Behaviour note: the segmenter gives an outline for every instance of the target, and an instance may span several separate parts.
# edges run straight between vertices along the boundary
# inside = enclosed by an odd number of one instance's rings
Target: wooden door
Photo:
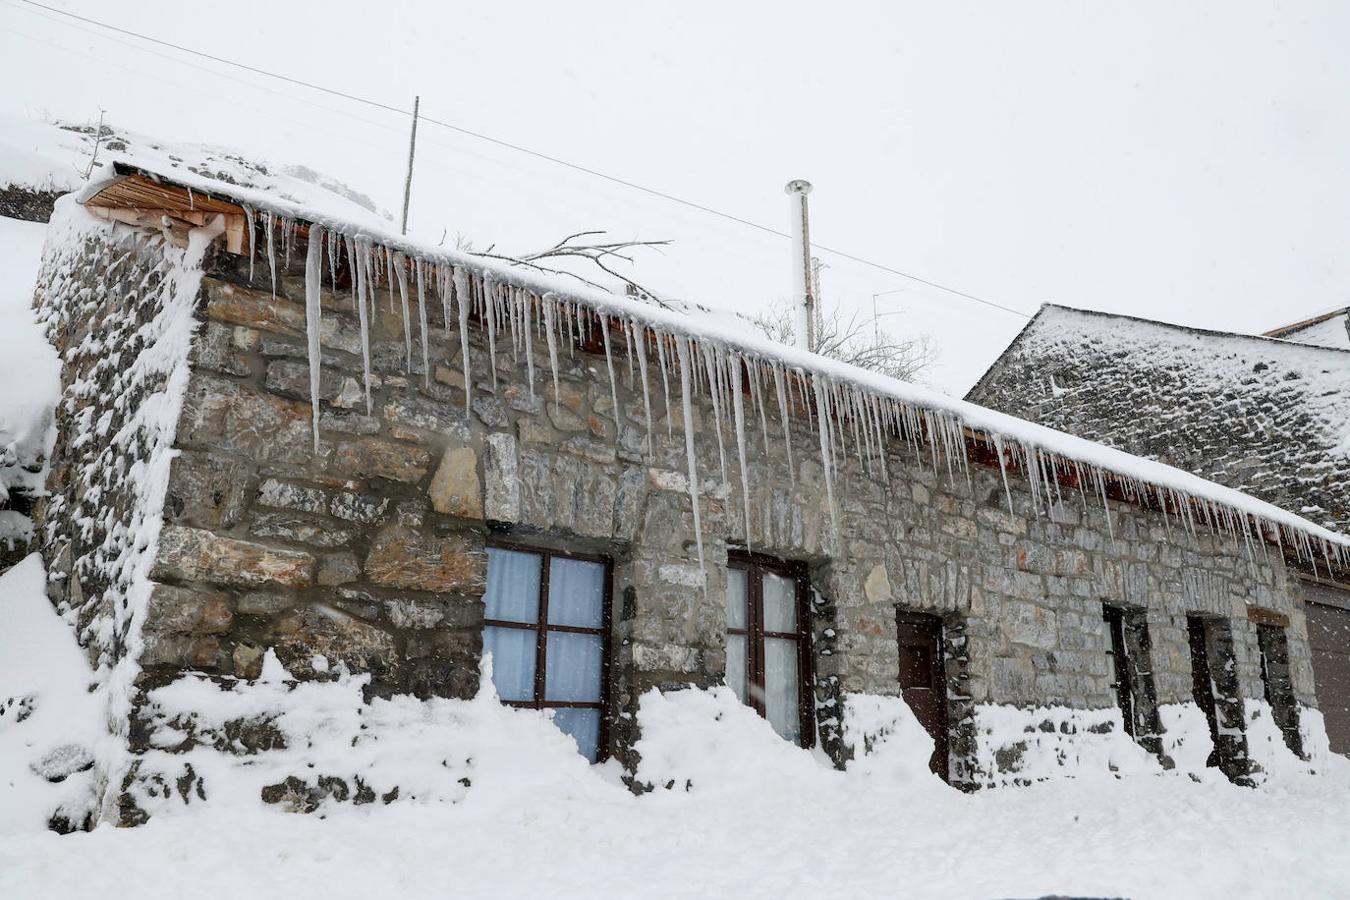
[[[897,629],[899,648],[899,681],[903,698],[934,741],[935,747],[929,768],[945,780],[948,776],[948,720],[945,675],[942,648],[942,622],[937,616],[900,612],[897,616]]]
[[[1305,607],[1308,641],[1311,650],[1317,700],[1324,717],[1331,751],[1350,755],[1350,592],[1312,584],[1304,583],[1304,589],[1307,602]]]

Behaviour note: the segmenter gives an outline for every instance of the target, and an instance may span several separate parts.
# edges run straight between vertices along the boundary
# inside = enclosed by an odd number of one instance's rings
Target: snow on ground
[[[721,746],[736,768],[756,773],[740,782],[636,797],[599,775],[581,780],[534,777],[527,791],[502,783],[471,788],[459,805],[348,808],[325,819],[261,809],[220,810],[156,819],[137,829],[99,828],[92,833],[60,837],[46,832],[0,842],[0,894],[8,898],[103,897],[114,884],[147,898],[193,896],[208,892],[297,898],[396,897],[995,897],[1048,895],[1158,897],[1350,896],[1350,765],[1333,775],[1298,778],[1254,790],[1163,776],[1114,781],[1080,780],[962,795],[930,780],[927,785],[837,774],[822,767],[806,753],[783,745],[748,759],[750,748]]]
[[[50,415],[60,391],[60,361],[35,322],[31,308],[34,282],[40,262],[45,225],[0,217],[0,501],[15,487],[41,488],[44,473],[24,470],[38,466],[48,450]],[[0,543],[25,539],[29,520],[11,511],[0,510]]]
[[[46,604],[40,560],[34,555],[0,579],[0,684],[29,698],[30,716],[0,716],[0,897],[100,898],[115,884],[146,898],[196,896],[207,892],[300,898],[398,897],[978,897],[1047,895],[1159,897],[1347,896],[1350,887],[1350,761],[1332,756],[1319,776],[1280,770],[1258,790],[1234,787],[1217,775],[1194,780],[1179,774],[1089,777],[964,795],[942,784],[924,768],[932,744],[900,701],[873,697],[848,707],[849,743],[872,748],[841,774],[818,754],[788,745],[726,689],[643,697],[640,778],[658,788],[636,797],[621,784],[616,762],[589,768],[540,712],[502,707],[489,688],[472,701],[374,701],[360,722],[344,717],[344,700],[358,704],[361,677],[288,687],[279,664],[255,685],[222,692],[203,679],[183,681],[157,692],[157,703],[196,710],[201,720],[265,712],[290,693],[289,712],[276,722],[290,743],[269,756],[234,757],[199,748],[186,755],[222,801],[163,810],[144,826],[61,836],[45,830],[46,810],[87,790],[80,771],[55,784],[42,780],[40,760],[79,758],[49,751],[99,741],[99,696],[84,691],[90,676],[66,626]],[[319,759],[317,772],[344,765],[393,777],[405,790],[393,804],[328,804],[306,816],[259,803],[257,788],[303,757]],[[369,737],[357,743],[338,733],[345,727]],[[333,757],[333,736],[349,751]]]
[[[76,823],[89,811],[96,745],[107,739],[103,721],[102,694],[89,692],[94,678],[69,625],[59,618],[45,595],[45,572],[39,555],[33,554],[0,576],[0,703],[0,845],[16,834],[42,831],[57,808]]]
[[[91,832],[62,836],[45,830],[45,809],[88,789],[79,771],[54,784],[40,777],[56,773],[51,748],[88,746],[100,739],[99,696],[85,692],[89,672],[65,625],[45,602],[41,562],[33,556],[0,578],[0,684],[29,698],[30,715],[0,714],[0,898],[105,898],[113,885],[147,899],[217,894],[299,898],[397,897],[995,897],[1048,895],[1158,897],[1348,896],[1350,880],[1350,761],[1332,756],[1318,776],[1280,770],[1259,789],[1236,788],[1217,775],[1194,780],[1183,775],[1093,776],[965,795],[945,786],[925,769],[932,744],[900,700],[870,697],[848,706],[849,744],[872,749],[841,774],[818,754],[785,743],[726,689],[643,696],[640,777],[657,789],[636,797],[621,784],[616,762],[589,768],[540,712],[502,707],[488,688],[472,701],[374,701],[361,722],[343,719],[343,697],[357,703],[360,678],[287,687],[285,671],[273,663],[259,683],[222,692],[204,680],[180,682],[158,692],[158,703],[226,717],[268,711],[280,696],[309,691],[277,724],[290,743],[273,754],[294,761],[318,754],[318,771],[345,764],[395,777],[406,789],[393,804],[328,803],[315,814],[288,813],[239,788],[266,782],[275,759],[217,754],[212,768],[198,769],[209,785],[236,789],[223,803],[182,805],[130,830],[101,825]],[[368,736],[344,756],[324,758],[326,741],[346,727]],[[206,764],[208,750],[180,758]]]

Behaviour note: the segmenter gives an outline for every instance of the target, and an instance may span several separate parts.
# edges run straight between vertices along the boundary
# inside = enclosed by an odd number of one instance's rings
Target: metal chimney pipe
[[[786,184],[785,191],[791,199],[790,231],[792,248],[793,300],[797,346],[809,351],[814,350],[815,301],[811,262],[809,228],[808,195],[812,189],[811,183],[801,179],[794,179]]]

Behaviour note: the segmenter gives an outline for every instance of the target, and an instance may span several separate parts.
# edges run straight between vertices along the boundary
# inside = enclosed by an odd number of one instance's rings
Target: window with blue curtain
[[[484,652],[492,654],[492,679],[501,701],[510,705],[552,710],[554,725],[574,739],[582,755],[594,763],[604,755],[609,564],[602,558],[510,547],[489,547],[484,638]]]

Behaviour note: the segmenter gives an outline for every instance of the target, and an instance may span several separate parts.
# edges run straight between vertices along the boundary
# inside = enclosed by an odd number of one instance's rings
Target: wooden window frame
[[[815,727],[809,575],[805,564],[742,551],[728,553],[727,568],[746,571],[746,628],[725,628],[726,633],[746,636],[747,650],[746,672],[747,688],[747,704],[762,717],[767,717],[764,700],[765,692],[765,637],[795,640],[798,650],[798,708],[800,737],[798,743],[805,748],[813,747],[815,740]],[[765,631],[763,625],[763,576],[765,572],[791,579],[794,585],[797,628],[793,633]]]
[[[530,554],[541,558],[539,591],[538,620],[532,624],[484,617],[483,627],[500,627],[534,631],[536,635],[534,698],[529,700],[500,700],[505,705],[522,708],[543,709],[578,708],[599,710],[600,716],[597,744],[597,763],[609,759],[610,699],[612,694],[611,651],[613,562],[608,556],[547,548],[502,541],[488,541],[487,548]],[[567,701],[550,701],[545,699],[547,650],[547,636],[548,632],[600,635],[602,644],[600,699],[595,702]],[[598,563],[604,567],[604,578],[601,623],[599,629],[548,624],[548,602],[551,562],[553,557]]]

